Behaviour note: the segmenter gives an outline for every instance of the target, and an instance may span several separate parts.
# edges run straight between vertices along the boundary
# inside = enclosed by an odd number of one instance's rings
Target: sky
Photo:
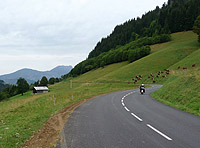
[[[90,0],[0,0],[0,75],[7,74],[23,68],[29,68],[42,71],[49,70],[59,65],[70,65],[74,66],[87,58],[89,52],[93,50],[97,42],[101,40],[101,38],[108,36],[113,30],[115,26],[121,24],[130,19],[140,17],[147,12],[156,8],[156,6],[161,7],[164,2],[168,0]]]

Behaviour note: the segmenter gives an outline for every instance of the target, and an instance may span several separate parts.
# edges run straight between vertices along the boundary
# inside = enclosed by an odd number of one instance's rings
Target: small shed
[[[37,86],[39,87],[34,87],[33,90],[34,95],[35,94],[44,93],[48,93],[49,90],[48,87],[44,86]]]

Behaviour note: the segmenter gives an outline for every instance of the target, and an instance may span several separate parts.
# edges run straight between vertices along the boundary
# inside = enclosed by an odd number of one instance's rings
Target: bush
[[[0,92],[0,101],[1,101],[9,97],[9,95],[8,94],[4,92]]]
[[[51,84],[51,85],[55,83],[55,78],[53,77],[52,76],[49,80],[49,84]]]
[[[129,53],[128,57],[128,61],[131,62],[135,61],[145,56],[149,55],[151,50],[149,46],[143,46],[143,47],[135,49],[136,50],[130,50]]]

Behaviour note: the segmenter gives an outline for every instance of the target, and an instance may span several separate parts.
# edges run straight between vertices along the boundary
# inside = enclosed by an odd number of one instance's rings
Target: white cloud
[[[70,60],[56,60],[60,58],[57,57],[51,65],[61,64],[64,65],[74,65],[86,58],[89,53],[100,39],[110,34],[115,26],[135,17],[140,16],[146,12],[153,9],[158,5],[160,6],[168,0],[147,0],[149,1],[141,0],[5,0],[0,0],[0,54],[1,52],[0,58],[7,57],[3,61],[0,59],[0,70],[0,74],[7,73],[14,70],[25,67],[32,67],[38,69],[46,69],[49,65],[34,65],[35,61],[34,55],[39,54],[45,56],[43,57],[66,55],[72,55],[75,57]],[[33,55],[23,66],[23,63],[19,64],[25,55]],[[12,63],[12,69],[5,66],[2,62]],[[13,64],[10,55],[16,55],[21,58],[16,58]],[[47,61],[52,58],[46,58],[43,63]],[[40,59],[41,63],[42,59]]]

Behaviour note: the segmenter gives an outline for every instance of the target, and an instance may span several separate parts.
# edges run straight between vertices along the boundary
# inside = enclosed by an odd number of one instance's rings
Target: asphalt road
[[[57,148],[200,148],[200,117],[189,114],[170,107],[158,102],[151,97],[150,93],[160,88],[162,86],[156,85],[146,89],[146,93],[142,96],[138,90],[131,90],[118,92],[104,95],[93,99],[83,104],[74,111],[65,125],[65,129],[62,133],[63,138],[61,143],[57,144]]]

